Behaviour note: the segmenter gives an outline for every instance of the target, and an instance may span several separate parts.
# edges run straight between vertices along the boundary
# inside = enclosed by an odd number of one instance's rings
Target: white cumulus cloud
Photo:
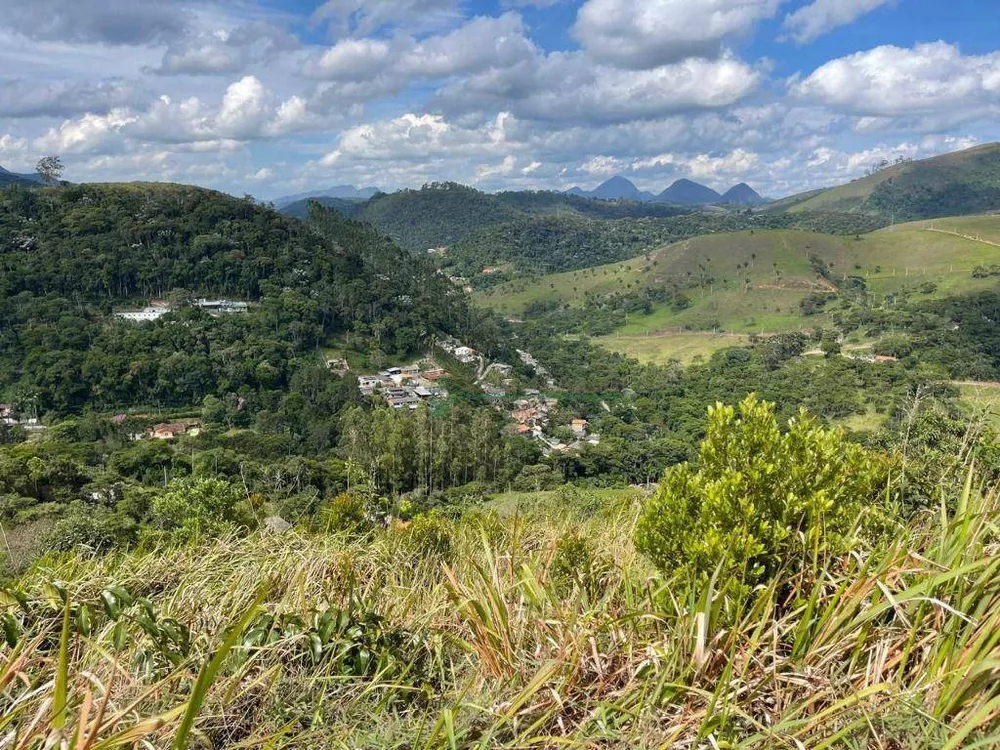
[[[897,0],[813,0],[815,1],[794,11],[785,18],[784,26],[793,40],[801,44],[806,43],[837,28],[851,23],[862,16],[878,8],[895,2]]]
[[[981,114],[984,107],[996,107],[1000,93],[1000,52],[979,56],[963,56],[957,46],[941,42],[918,44],[911,49],[883,46],[827,62],[803,80],[793,81],[790,88],[792,96],[861,116],[894,117],[962,110],[969,116]]]
[[[727,38],[749,34],[758,21],[772,17],[783,0],[587,0],[579,10],[573,33],[591,56],[600,61],[635,68],[647,68],[675,62],[694,56],[716,56]]]

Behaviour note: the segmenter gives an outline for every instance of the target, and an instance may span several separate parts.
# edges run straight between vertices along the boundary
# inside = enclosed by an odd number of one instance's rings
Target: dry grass
[[[887,549],[859,551],[756,591],[751,601],[735,598],[724,580],[693,584],[658,578],[635,553],[631,540],[638,505],[623,504],[585,520],[561,507],[546,516],[469,517],[455,527],[450,551],[417,555],[396,528],[364,541],[308,533],[223,539],[165,552],[61,559],[26,575],[5,603],[9,642],[0,651],[0,748],[170,747],[186,717],[195,719],[189,746],[340,748],[596,747],[607,748],[885,748],[994,747],[1000,740],[1000,556],[996,556],[998,498],[978,491],[971,476],[956,510],[918,519]],[[557,541],[570,528],[580,531],[603,562],[588,579],[568,585],[550,575]],[[312,651],[328,612],[352,612],[352,623],[327,640],[319,657]],[[347,657],[358,642],[373,653],[367,669]],[[120,601],[121,586],[136,599],[116,613],[105,600]],[[200,705],[195,680],[200,672],[206,692]],[[214,653],[218,675],[206,667]]]

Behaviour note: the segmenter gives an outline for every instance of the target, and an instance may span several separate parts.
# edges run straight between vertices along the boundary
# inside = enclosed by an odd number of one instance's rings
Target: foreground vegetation
[[[739,411],[716,410],[693,484],[687,467],[672,470],[653,501],[634,494],[605,496],[567,488],[538,504],[497,512],[486,507],[452,518],[432,515],[386,525],[337,512],[343,499],[326,506],[311,524],[286,533],[249,533],[239,522],[218,537],[101,556],[81,552],[49,559],[4,589],[0,659],[0,733],[11,746],[132,747],[141,741],[153,746],[388,748],[527,747],[851,747],[963,748],[996,746],[1000,692],[994,678],[1000,622],[1000,558],[995,556],[998,495],[980,482],[972,440],[950,459],[957,471],[935,476],[941,507],[898,506],[903,454],[849,448],[837,434],[794,422],[785,436],[767,407],[748,400]],[[671,524],[688,513],[675,504],[687,496],[704,522],[772,520],[742,540],[761,539],[760,546],[720,544],[680,565],[651,548],[650,531],[707,549],[704,529]],[[709,485],[735,487],[745,468],[767,472],[772,461],[784,463],[772,479],[756,484],[756,509],[716,494]],[[712,462],[722,447],[742,445],[757,452],[747,466]],[[869,509],[832,508],[837,523],[826,525],[822,509],[838,497]],[[835,463],[812,463],[820,446]],[[665,501],[676,506],[669,518],[658,513]]]

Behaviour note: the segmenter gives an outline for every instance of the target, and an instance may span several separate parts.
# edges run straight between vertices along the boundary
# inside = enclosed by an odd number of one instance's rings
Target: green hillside
[[[885,223],[866,216],[825,212],[808,212],[793,214],[756,214],[749,211],[717,211],[698,211],[670,217],[639,217],[600,220],[565,212],[552,215],[535,215],[517,221],[481,227],[447,250],[442,262],[449,273],[469,278],[474,287],[483,288],[521,276],[571,271],[623,260],[666,244],[699,236],[753,229],[803,229],[835,234],[854,234],[872,231]],[[484,275],[483,270],[499,268],[502,274],[492,270]]]
[[[38,186],[42,180],[35,175],[13,173],[0,166],[0,188],[6,187],[12,185],[19,185],[27,187],[31,187]]]
[[[555,301],[563,305],[582,305],[590,296],[634,292],[647,289],[682,290],[690,297],[690,306],[680,312],[650,317],[676,318],[674,325],[695,324],[700,313],[724,299],[752,301],[738,302],[732,306],[747,310],[761,302],[783,297],[796,300],[811,292],[829,289],[829,283],[819,278],[810,261],[812,254],[844,267],[853,256],[851,249],[854,241],[834,236],[796,230],[750,230],[739,232],[699,236],[623,262],[538,278],[515,281],[478,294],[478,301],[510,315],[522,314],[527,305],[542,301]]]
[[[633,312],[617,319],[613,336],[601,341],[614,349],[650,361],[704,354],[732,343],[725,338],[702,337],[694,346],[689,331],[747,334],[809,329],[831,325],[831,315],[843,306],[845,297],[864,293],[876,304],[904,299],[930,300],[994,289],[1000,285],[1000,244],[1000,216],[983,215],[910,223],[855,237],[841,237],[797,230],[757,230],[696,237],[626,261],[582,270],[513,281],[475,294],[478,302],[517,319],[541,310],[595,311],[615,305],[627,310],[627,299],[648,301],[648,312]]]
[[[492,195],[455,183],[447,182],[426,185],[418,190],[404,190],[389,194],[379,194],[367,201],[349,201],[328,198],[318,199],[322,205],[333,208],[350,217],[368,222],[406,249],[417,251],[453,245],[476,233],[500,225],[505,226],[500,235],[511,231],[510,226],[532,228],[532,220],[541,216],[542,226],[536,231],[546,233],[545,222],[556,218],[586,220],[651,219],[670,217],[685,213],[691,209],[664,204],[654,204],[625,201],[605,201],[548,191],[508,191]],[[280,209],[287,215],[305,219],[310,201],[306,199]],[[480,237],[474,244],[484,242]]]
[[[378,195],[366,203],[358,215],[361,220],[367,221],[405,248],[416,251],[451,245],[482,226],[514,220],[522,215],[520,211],[502,202],[495,197],[456,183],[441,183],[427,186],[420,190],[404,190],[396,193]]]
[[[318,347],[336,344],[380,356],[420,352],[431,335],[446,333],[469,337],[474,320],[463,297],[426,262],[403,251],[368,228],[317,207],[312,227],[246,200],[188,186],[157,184],[102,184],[28,190],[14,186],[0,191],[0,403],[28,400],[38,412],[76,413],[85,408],[122,409],[153,404],[178,408],[199,406],[207,396],[243,398],[247,416],[274,408],[304,364],[315,364]],[[142,307],[153,298],[166,299],[175,311],[154,322],[140,325],[109,325],[113,309]],[[213,318],[190,304],[197,297],[238,299],[251,305],[245,314]]]
[[[901,221],[978,213],[1000,209],[1000,144],[989,144],[923,160],[891,165],[871,175],[837,187],[786,198],[767,207],[768,212],[838,211],[877,214]]]

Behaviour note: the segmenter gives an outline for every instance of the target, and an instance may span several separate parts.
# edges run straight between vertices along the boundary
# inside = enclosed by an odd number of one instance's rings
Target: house
[[[432,391],[422,386],[419,386],[413,389],[413,394],[422,399],[428,399],[434,395]]]
[[[575,438],[580,439],[586,437],[589,423],[586,419],[573,419],[570,424],[571,430]]]
[[[181,420],[173,423],[163,423],[155,425],[151,427],[148,434],[152,439],[167,440],[171,440],[184,435],[197,436],[200,432],[200,422],[196,420]]]
[[[459,346],[454,351],[454,355],[461,363],[468,364],[475,360],[476,356],[476,352],[472,348],[465,346]]]
[[[327,365],[330,370],[338,374],[343,374],[350,371],[350,366],[346,359],[340,358],[332,358],[327,360]]]
[[[874,359],[875,362],[898,362],[897,357],[889,355],[876,355]]]
[[[44,429],[39,426],[39,421],[37,417],[28,417],[18,413],[12,405],[0,404],[0,424],[10,426],[18,425],[30,429]]]
[[[365,395],[371,395],[374,391],[382,386],[383,382],[382,378],[376,375],[362,375],[358,377],[358,383],[360,391]]]
[[[406,408],[413,410],[417,408],[421,402],[420,398],[407,389],[389,389],[383,394],[388,405],[395,410]]]
[[[141,310],[121,311],[114,314],[117,319],[129,322],[138,322],[136,323],[155,321],[172,310],[169,306],[164,305],[162,306],[149,306]]]
[[[436,368],[423,372],[422,375],[423,379],[430,381],[436,381],[440,379],[450,377],[448,372],[441,368]]]
[[[222,299],[218,300],[199,299],[194,302],[195,306],[200,308],[215,316],[226,314],[243,313],[248,311],[249,305],[245,302]]]

